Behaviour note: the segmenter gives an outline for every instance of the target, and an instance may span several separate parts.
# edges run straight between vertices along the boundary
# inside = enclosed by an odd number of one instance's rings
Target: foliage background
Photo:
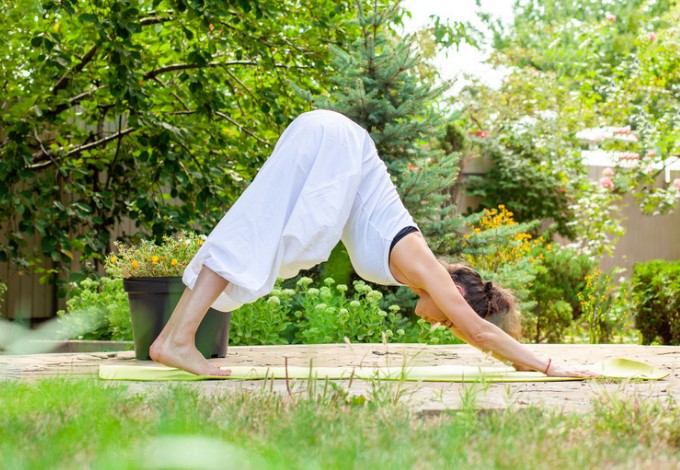
[[[510,71],[497,89],[473,81],[454,96],[430,64],[434,53],[463,43],[480,44],[481,33],[462,23],[448,24],[435,17],[429,28],[409,37],[398,32],[406,13],[394,2],[262,1],[98,0],[93,2],[18,0],[0,8],[0,31],[8,40],[0,66],[3,78],[0,96],[0,225],[3,231],[0,260],[12,263],[19,271],[43,274],[43,281],[64,283],[72,266],[86,274],[98,271],[116,232],[127,243],[145,237],[157,242],[185,227],[207,232],[254,176],[282,129],[296,115],[315,106],[329,107],[347,114],[370,130],[404,200],[436,252],[469,261],[489,278],[513,288],[524,309],[527,330],[536,341],[563,339],[575,322],[584,325],[577,293],[589,297],[584,283],[604,254],[611,253],[623,231],[618,213],[625,194],[633,194],[644,212],[657,215],[675,209],[680,195],[680,181],[658,183],[667,164],[679,156],[680,7],[676,1],[533,0],[516,4],[513,24],[503,25],[484,12],[480,16],[491,33],[492,61]],[[580,158],[584,149],[613,151],[613,165],[600,181],[591,181]],[[339,246],[328,266],[320,268],[321,276],[343,274],[341,281],[351,286],[352,271]],[[461,182],[460,161],[478,157],[492,162],[488,174]],[[406,291],[385,289],[381,309],[396,301],[404,313],[412,310],[414,297]],[[632,308],[617,300],[590,309],[599,318],[623,318]],[[462,217],[452,200],[463,190],[481,202]],[[513,220],[488,224],[485,215],[503,206]],[[626,288],[603,288],[606,298],[625,298]],[[133,220],[135,234],[119,232],[122,220]],[[586,140],[579,132],[589,128],[604,131]],[[496,252],[510,260],[499,266]],[[562,250],[556,237],[570,249]]]
[[[187,226],[208,230],[253,177],[285,124],[308,107],[290,88],[289,79],[312,89],[332,89],[326,79],[329,69],[328,43],[343,43],[354,27],[346,21],[352,11],[346,2],[315,1],[311,2],[208,1],[202,2],[105,0],[92,2],[24,0],[4,3],[0,13],[0,34],[9,40],[0,67],[3,80],[0,129],[0,218],[6,238],[0,248],[0,260],[8,260],[27,269],[40,269],[48,274],[65,271],[74,257],[86,268],[96,269],[105,253],[111,249],[109,233],[124,218],[131,218],[139,231],[157,240]],[[35,234],[42,242],[36,249],[26,242]],[[293,16],[298,27],[289,26]]]

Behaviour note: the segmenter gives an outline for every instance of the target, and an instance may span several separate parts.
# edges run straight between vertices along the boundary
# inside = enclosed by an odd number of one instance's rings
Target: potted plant
[[[145,239],[135,246],[128,246],[115,241],[116,251],[108,255],[106,262],[106,271],[109,276],[123,279],[124,288],[128,295],[136,359],[149,360],[149,347],[160,333],[178,302],[185,288],[181,278],[183,271],[203,242],[202,238],[196,234],[181,232],[174,236],[164,237],[163,243],[159,245]],[[226,356],[231,313],[210,309],[196,332],[196,347],[206,358]]]

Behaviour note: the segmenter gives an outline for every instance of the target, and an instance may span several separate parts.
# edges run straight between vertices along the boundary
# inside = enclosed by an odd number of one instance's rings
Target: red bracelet
[[[551,358],[549,358],[547,367],[546,368],[544,372],[543,372],[546,376],[547,374],[551,364]]]

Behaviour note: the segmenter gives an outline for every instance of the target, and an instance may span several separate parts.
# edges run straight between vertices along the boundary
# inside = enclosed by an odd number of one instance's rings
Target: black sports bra
[[[392,241],[389,248],[389,254],[391,254],[391,252],[396,244],[403,238],[407,235],[414,232],[418,232],[419,231],[417,227],[413,226],[407,226],[400,230],[396,235]]]

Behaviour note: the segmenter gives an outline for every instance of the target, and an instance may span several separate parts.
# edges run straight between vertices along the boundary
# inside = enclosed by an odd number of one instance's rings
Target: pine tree
[[[437,134],[444,129],[444,119],[435,106],[435,100],[449,88],[449,84],[433,85],[420,71],[423,65],[412,36],[399,37],[389,28],[400,13],[399,3],[391,5],[375,0],[368,6],[362,0],[356,0],[357,24],[361,32],[358,40],[347,50],[333,48],[336,76],[331,78],[337,89],[330,97],[309,97],[317,107],[335,110],[347,116],[368,130],[376,144],[379,154],[386,164],[402,199],[435,252],[451,251],[453,237],[457,238],[464,221],[454,214],[455,206],[447,190],[455,183],[459,169],[459,153],[446,153],[437,146]]]

